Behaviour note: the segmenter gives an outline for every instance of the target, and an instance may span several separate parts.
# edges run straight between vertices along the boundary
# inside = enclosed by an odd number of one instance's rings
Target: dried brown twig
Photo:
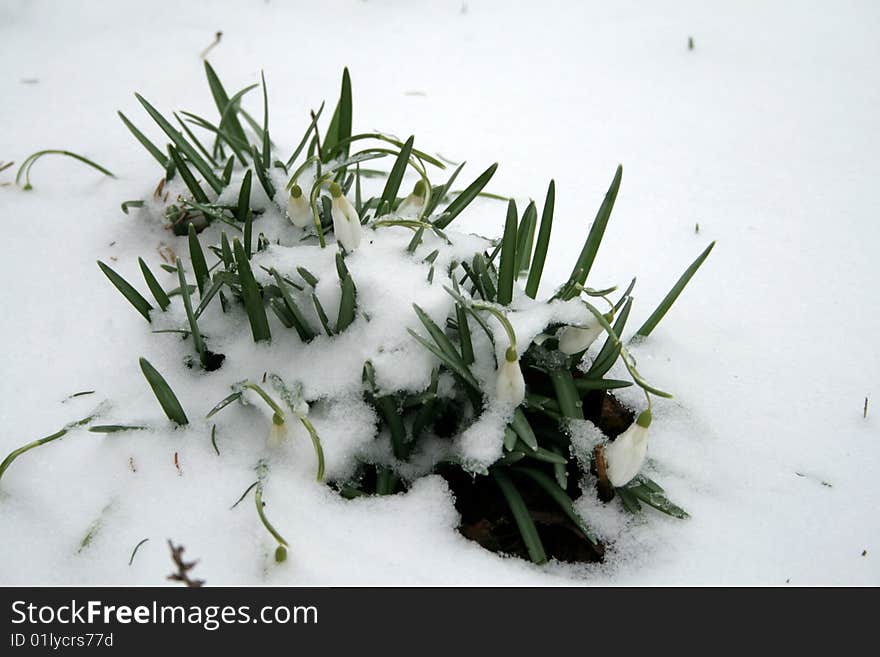
[[[183,560],[183,553],[185,549],[182,545],[176,547],[169,538],[168,543],[171,553],[172,558],[177,568],[177,572],[172,574],[167,577],[168,580],[182,582],[188,587],[193,588],[202,587],[206,581],[199,579],[190,579],[189,572],[197,565],[198,560],[187,562]]]

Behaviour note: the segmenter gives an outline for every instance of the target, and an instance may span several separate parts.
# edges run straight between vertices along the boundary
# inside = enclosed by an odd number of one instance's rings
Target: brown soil
[[[459,532],[489,550],[528,559],[528,553],[504,497],[491,477],[469,475],[456,466],[449,466],[438,471],[446,479],[455,496],[455,504],[462,517]],[[549,496],[529,478],[517,475],[512,471],[517,488],[531,513],[548,557],[567,562],[601,562],[605,552],[603,544],[592,545]],[[633,422],[633,413],[625,407],[612,395],[604,391],[593,391],[584,396],[584,416],[593,422],[610,438],[616,437]],[[568,495],[574,500],[581,494],[579,483],[581,476],[578,464],[571,458],[568,469]],[[540,438],[559,436],[558,429],[538,416],[529,418]],[[552,477],[552,469],[546,468],[546,472]]]

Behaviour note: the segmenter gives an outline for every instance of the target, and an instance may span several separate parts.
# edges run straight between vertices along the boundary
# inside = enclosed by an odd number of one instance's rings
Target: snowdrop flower
[[[313,215],[309,204],[303,194],[302,189],[295,183],[291,189],[287,207],[287,214],[292,223],[299,228],[305,228],[313,222]]]
[[[338,242],[346,251],[351,252],[358,248],[361,240],[361,222],[355,209],[343,194],[340,186],[335,182],[330,185],[332,200],[331,213],[335,235]]]
[[[614,487],[622,487],[631,481],[639,472],[646,457],[648,434],[648,429],[652,420],[651,410],[646,410],[639,415],[636,421],[610,444],[606,446],[605,451],[608,478]]]
[[[579,353],[587,349],[599,336],[603,332],[603,328],[595,316],[591,315],[587,323],[581,326],[567,326],[563,328],[559,336],[559,350],[568,355]],[[605,317],[609,322],[613,319],[613,315],[609,312]]]
[[[425,200],[425,186],[424,181],[419,180],[415,185],[412,193],[403,200],[397,210],[398,217],[413,219],[418,217],[422,210]]]
[[[506,352],[504,360],[497,370],[497,377],[496,396],[500,401],[518,406],[524,400],[525,392],[525,383],[520,367],[516,350],[513,346],[509,346]]]
[[[270,429],[268,441],[271,446],[278,446],[282,444],[287,437],[288,429],[285,420],[286,419],[277,412],[273,414],[272,423]]]

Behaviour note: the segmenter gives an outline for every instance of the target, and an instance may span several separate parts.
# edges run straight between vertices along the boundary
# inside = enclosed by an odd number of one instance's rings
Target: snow
[[[34,165],[32,192],[0,187],[0,205],[7,232],[2,269],[0,337],[5,359],[0,387],[0,454],[52,432],[110,399],[106,421],[151,424],[152,430],[105,436],[80,431],[19,457],[0,482],[0,584],[161,584],[171,567],[164,539],[182,542],[208,584],[878,584],[880,430],[877,284],[880,201],[872,191],[880,171],[880,89],[876,86],[880,12],[874,3],[719,3],[538,3],[526,6],[477,0],[419,3],[340,0],[322,3],[158,3],[147,13],[132,2],[87,3],[7,2],[0,6],[3,114],[0,158],[19,161],[40,148],[66,148],[86,154],[120,176],[113,181],[66,159],[48,157]],[[157,269],[159,240],[185,255],[185,240],[159,230],[147,213],[121,214],[120,201],[144,197],[160,179],[157,167],[114,115],[118,108],[144,128],[149,124],[131,93],[137,90],[163,111],[179,108],[214,114],[198,55],[219,28],[225,36],[209,57],[229,88],[240,88],[267,73],[273,140],[295,145],[313,106],[336,98],[342,66],[352,69],[355,127],[416,135],[416,146],[470,162],[458,181],[469,181],[495,160],[501,163],[490,190],[542,201],[550,177],[557,183],[556,221],[542,288],[566,278],[618,162],[624,165],[623,184],[590,283],[624,285],[638,275],[630,328],[638,328],[683,269],[713,239],[719,244],[652,338],[631,348],[643,376],[676,397],[655,403],[646,471],[693,517],[681,522],[652,512],[631,519],[617,507],[582,498],[578,507],[611,547],[605,565],[539,567],[491,554],[460,536],[449,490],[438,476],[420,478],[406,495],[348,501],[314,482],[314,455],[306,433],[293,424],[287,450],[266,446],[270,417],[264,406],[232,406],[217,415],[219,458],[204,424],[170,430],[141,376],[136,359],[143,355],[170,379],[185,408],[199,414],[229,393],[229,375],[204,377],[179,365],[188,346],[173,335],[154,335],[94,265],[99,258],[135,281],[139,254]],[[347,399],[314,403],[309,413],[325,441],[328,476],[342,476],[351,465],[341,456],[368,446],[373,414],[350,386],[360,378],[361,355],[378,347],[382,335],[339,335],[339,357],[308,393]],[[292,545],[287,563],[272,562],[274,544],[257,519],[251,496],[230,512],[231,503],[257,478],[253,467],[261,457],[271,463],[265,512]],[[366,304],[389,307],[386,320],[419,324],[392,287],[382,294],[365,248],[347,261]],[[501,234],[504,205],[484,199],[454,222],[457,233]],[[252,380],[277,360],[277,350],[231,340],[221,348],[231,360],[253,359]],[[380,386],[415,385],[420,368],[394,369],[391,356],[375,361]],[[338,289],[332,259],[315,252],[313,265],[329,308]],[[439,319],[446,294],[424,286],[424,307]],[[385,229],[376,251],[408,237],[404,229]],[[412,359],[427,358],[416,346],[391,345]],[[79,542],[96,521],[100,528],[82,552]],[[294,343],[288,356],[316,368]],[[643,401],[628,388],[619,397],[635,406]],[[132,566],[127,565],[133,546],[147,536]],[[584,450],[596,438],[580,426]],[[61,403],[71,392],[98,391]],[[256,95],[244,104],[259,111]]]

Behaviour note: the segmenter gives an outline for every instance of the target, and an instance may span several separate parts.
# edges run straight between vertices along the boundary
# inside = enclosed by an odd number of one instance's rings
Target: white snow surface
[[[87,155],[118,174],[114,181],[65,158],[48,157],[33,166],[33,192],[0,186],[0,212],[6,232],[0,295],[3,365],[0,380],[0,456],[109,402],[101,421],[151,424],[152,430],[103,436],[80,430],[19,457],[0,481],[0,584],[163,584],[170,569],[166,538],[184,544],[209,584],[381,585],[880,584],[880,429],[878,268],[880,148],[880,7],[870,2],[501,3],[487,1],[153,2],[149,11],[133,1],[74,3],[7,0],[0,4],[0,51],[3,61],[0,159],[20,161],[39,148],[66,148]],[[215,116],[198,55],[220,29],[224,39],[208,56],[229,90],[267,76],[273,140],[285,147],[296,143],[320,100],[335,104],[342,67],[349,66],[354,84],[354,128],[416,135],[416,146],[468,164],[458,181],[463,185],[496,160],[501,164],[489,190],[541,203],[550,177],[557,181],[556,216],[542,293],[566,278],[618,163],[624,163],[623,185],[589,284],[599,287],[638,278],[630,332],[640,325],[683,270],[710,240],[718,240],[713,253],[651,338],[631,349],[645,378],[676,396],[655,403],[646,469],[692,517],[682,522],[649,511],[637,518],[585,495],[577,507],[610,547],[605,564],[537,566],[492,554],[459,535],[451,492],[437,475],[418,479],[407,494],[347,501],[314,480],[314,455],[305,431],[291,424],[291,440],[279,450],[267,447],[269,414],[261,405],[231,406],[216,416],[220,457],[210,445],[210,422],[196,421],[240,379],[283,368],[320,401],[310,411],[325,443],[328,475],[344,476],[355,452],[379,448],[372,441],[373,413],[359,396],[361,362],[370,354],[382,386],[424,386],[428,353],[382,332],[384,326],[419,327],[408,303],[425,266],[397,258],[382,279],[382,257],[402,250],[410,234],[403,228],[385,229],[348,260],[364,304],[385,311],[372,322],[306,349],[295,340],[255,348],[248,340],[227,340],[209,310],[204,331],[229,362],[210,376],[180,366],[191,347],[172,334],[154,334],[94,265],[99,258],[136,282],[138,255],[158,271],[160,243],[186,255],[186,239],[174,237],[144,211],[121,214],[120,201],[147,197],[162,173],[114,114],[119,109],[159,139],[131,92],[138,91],[164,112],[180,108]],[[252,498],[228,509],[255,477],[253,467],[260,457],[268,460],[267,515],[292,545],[287,563],[273,563],[274,543],[255,515]],[[501,232],[505,205],[482,198],[452,225],[462,252]],[[194,422],[186,429],[172,430],[139,372],[138,356],[147,357],[171,382]],[[296,249],[296,260],[322,277],[318,292],[329,311],[339,297],[331,251]],[[418,302],[439,321],[449,300],[439,286],[421,285]],[[601,435],[587,422],[572,427],[576,453],[583,456]],[[457,448],[492,450],[479,436],[464,435]],[[282,266],[289,252],[274,246],[259,257]],[[540,332],[541,319],[527,313],[518,333]],[[633,407],[644,403],[636,387],[619,394]],[[261,100],[252,92],[244,106],[258,116]],[[96,522],[99,529],[83,551],[79,542]],[[503,414],[492,412],[483,421],[503,425]],[[14,168],[0,173],[0,183],[13,180]],[[132,547],[148,536],[131,566]],[[61,402],[81,389],[97,393]],[[164,322],[182,320],[179,307]]]

